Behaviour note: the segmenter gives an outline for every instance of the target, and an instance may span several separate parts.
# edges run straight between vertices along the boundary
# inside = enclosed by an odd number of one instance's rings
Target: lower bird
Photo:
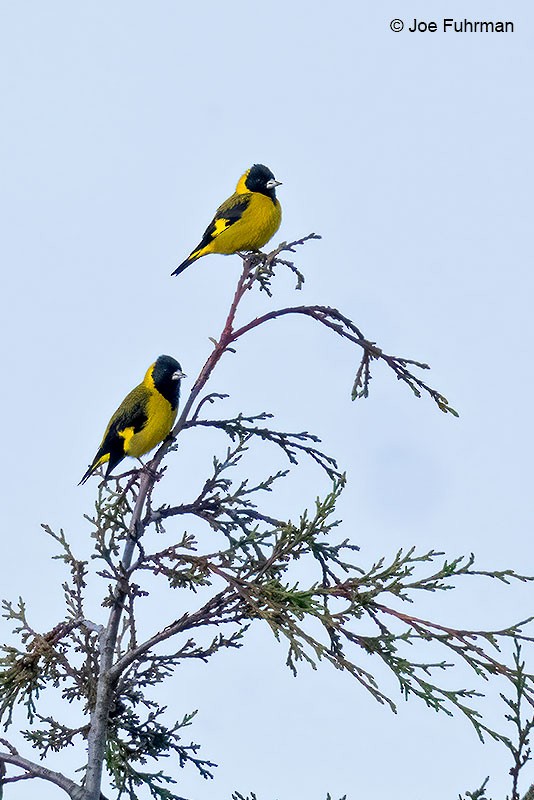
[[[265,245],[274,235],[280,226],[282,214],[280,204],[276,197],[276,187],[280,185],[269,168],[261,164],[255,164],[242,175],[237,184],[235,193],[222,203],[204,234],[202,240],[186,259],[173,271],[172,275],[178,275],[199,258],[210,253],[231,254],[242,251],[257,250]]]
[[[161,355],[148,369],[142,382],[129,393],[112,416],[105,431],[102,442],[90,466],[81,479],[80,484],[85,483],[98,467],[106,463],[108,464],[105,477],[127,456],[139,457],[150,451],[167,437],[171,430],[177,415],[181,381],[185,376],[178,361],[167,355]]]

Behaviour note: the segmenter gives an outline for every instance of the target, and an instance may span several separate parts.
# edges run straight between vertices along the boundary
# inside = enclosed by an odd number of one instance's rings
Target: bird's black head
[[[177,408],[179,400],[181,379],[185,376],[178,361],[172,357],[167,355],[160,355],[153,366],[152,377],[156,389],[169,401],[173,409]]]
[[[245,185],[248,190],[252,192],[259,192],[271,198],[275,202],[276,198],[275,187],[282,184],[277,181],[269,168],[261,164],[254,164],[250,169],[245,180]]]

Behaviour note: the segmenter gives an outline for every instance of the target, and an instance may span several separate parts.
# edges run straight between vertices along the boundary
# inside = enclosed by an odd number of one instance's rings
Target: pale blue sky
[[[346,532],[361,546],[362,564],[412,545],[445,550],[449,557],[474,551],[482,568],[509,567],[532,574],[532,243],[534,12],[525,2],[295,2],[186,4],[163,1],[0,2],[0,74],[3,120],[0,134],[4,365],[3,420],[4,557],[0,569],[1,597],[26,596],[35,627],[49,630],[63,611],[59,584],[64,576],[38,523],[66,527],[81,557],[89,553],[89,531],[81,516],[91,508],[96,482],[77,487],[111,412],[158,354],[176,355],[192,382],[219,330],[240,268],[238,258],[209,257],[172,280],[169,274],[197,242],[214,209],[232,190],[241,172],[255,161],[266,163],[284,185],[278,190],[285,216],[275,242],[317,231],[325,238],[298,253],[307,281],[301,295],[281,276],[276,303],[315,302],[338,306],[388,351],[430,362],[429,379],[462,414],[459,420],[444,416],[427,400],[419,400],[378,366],[369,400],[353,404],[349,396],[355,365],[352,350],[304,320],[284,320],[248,342],[215,376],[212,389],[232,393],[227,409],[275,411],[280,428],[314,430],[348,471],[349,485],[341,504]],[[182,794],[200,800],[229,799],[232,789],[257,792],[259,800],[324,800],[327,789],[337,796],[449,800],[491,775],[495,799],[509,792],[508,755],[495,745],[481,746],[467,723],[433,714],[414,702],[401,702],[396,717],[375,703],[349,679],[326,666],[295,681],[284,666],[285,651],[258,629],[241,652],[224,654],[208,668],[186,666],[168,686],[168,700],[180,714],[200,708],[191,735],[204,744],[203,754],[221,764],[214,782],[204,783],[188,769],[179,775]],[[501,626],[532,613],[532,589],[466,582],[453,595],[422,599],[416,611],[456,625]],[[393,17],[441,20],[445,17],[514,20],[515,32],[509,35],[392,33],[388,25]],[[188,435],[172,467],[177,492],[193,493],[211,450]],[[328,487],[317,470],[305,467],[279,501],[295,515]],[[249,298],[248,314],[273,306],[264,296]],[[488,700],[487,714],[496,723],[503,714],[499,703]],[[28,785],[10,787],[9,798],[28,798]],[[38,796],[52,800],[61,794],[44,786]]]

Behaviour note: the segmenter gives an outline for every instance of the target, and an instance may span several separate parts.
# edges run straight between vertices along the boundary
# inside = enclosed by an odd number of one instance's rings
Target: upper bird
[[[84,483],[100,465],[108,462],[105,478],[125,456],[139,457],[151,450],[166,438],[170,432],[177,415],[181,380],[185,376],[178,361],[167,355],[161,355],[148,369],[142,382],[129,393],[112,416],[105,431],[102,442],[90,466],[81,479],[80,484]]]
[[[232,254],[241,251],[256,250],[262,247],[269,241],[279,228],[282,214],[280,204],[276,197],[275,188],[281,184],[267,167],[261,164],[255,164],[242,175],[237,184],[235,193],[222,203],[217,210],[213,219],[204,233],[202,240],[186,259],[174,270],[173,275],[178,275],[199,258],[209,253]]]

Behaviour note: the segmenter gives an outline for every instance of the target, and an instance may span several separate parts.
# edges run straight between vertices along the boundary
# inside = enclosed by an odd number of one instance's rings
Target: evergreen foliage
[[[79,748],[81,772],[75,780],[24,757],[4,738],[0,755],[0,789],[17,780],[42,779],[53,782],[74,800],[100,800],[103,771],[113,786],[113,798],[181,800],[174,769],[163,770],[162,763],[193,767],[204,778],[212,778],[216,764],[200,754],[200,745],[188,737],[196,712],[191,708],[169,724],[173,710],[159,704],[154,688],[169,679],[184,660],[208,661],[221,650],[242,648],[251,626],[264,624],[284,649],[287,666],[295,675],[301,667],[328,664],[348,673],[380,703],[395,711],[399,697],[418,699],[435,712],[464,715],[481,739],[490,736],[509,749],[513,760],[511,800],[518,800],[518,775],[530,758],[529,737],[534,721],[528,713],[534,702],[533,676],[525,670],[520,646],[532,640],[531,617],[495,630],[462,630],[413,614],[420,593],[450,592],[464,579],[508,583],[533,579],[509,569],[478,570],[474,556],[448,556],[444,553],[403,548],[368,565],[347,523],[342,529],[335,507],[347,480],[333,457],[323,451],[318,437],[306,431],[278,431],[269,412],[243,412],[234,417],[205,415],[227,395],[205,392],[212,373],[225,353],[234,352],[244,335],[284,315],[304,316],[328,329],[360,352],[352,390],[353,399],[369,396],[371,369],[380,362],[418,397],[428,396],[444,414],[458,415],[444,396],[421,379],[426,363],[387,354],[339,310],[321,305],[283,307],[238,325],[235,318],[250,289],[273,294],[276,269],[287,268],[295,275],[297,290],[305,279],[300,269],[281,255],[317,236],[313,234],[263,255],[243,256],[243,268],[225,324],[184,405],[170,439],[163,443],[149,464],[100,483],[93,513],[87,516],[95,546],[91,563],[78,559],[64,532],[42,526],[55,542],[68,575],[64,583],[65,615],[45,634],[35,630],[23,599],[3,602],[4,617],[10,621],[19,644],[4,645],[0,666],[0,717],[6,732],[23,711],[27,721],[22,733],[30,748],[42,758],[71,746]],[[213,429],[227,437],[225,452],[216,456],[196,498],[177,498],[173,505],[158,503],[156,490],[184,430]],[[272,510],[272,490],[307,458],[326,474],[331,490],[289,519]],[[503,680],[515,695],[502,694],[514,735],[512,740],[486,723],[481,706],[483,684]],[[287,464],[255,482],[243,477],[250,448],[275,446]],[[139,635],[138,604],[149,593],[148,585],[174,600],[161,603],[161,614],[149,636]],[[85,606],[86,580],[95,572],[103,581],[104,622],[89,620]],[[79,726],[42,712],[41,699],[48,690],[55,690],[69,706],[79,708]],[[192,520],[206,524],[223,537],[224,547],[209,552],[189,529]],[[454,686],[456,667],[467,667],[473,681],[467,686]],[[486,799],[487,782],[464,797]],[[233,800],[258,800],[255,794],[234,793]],[[301,563],[311,577],[303,582]],[[396,692],[383,674],[394,677]]]

